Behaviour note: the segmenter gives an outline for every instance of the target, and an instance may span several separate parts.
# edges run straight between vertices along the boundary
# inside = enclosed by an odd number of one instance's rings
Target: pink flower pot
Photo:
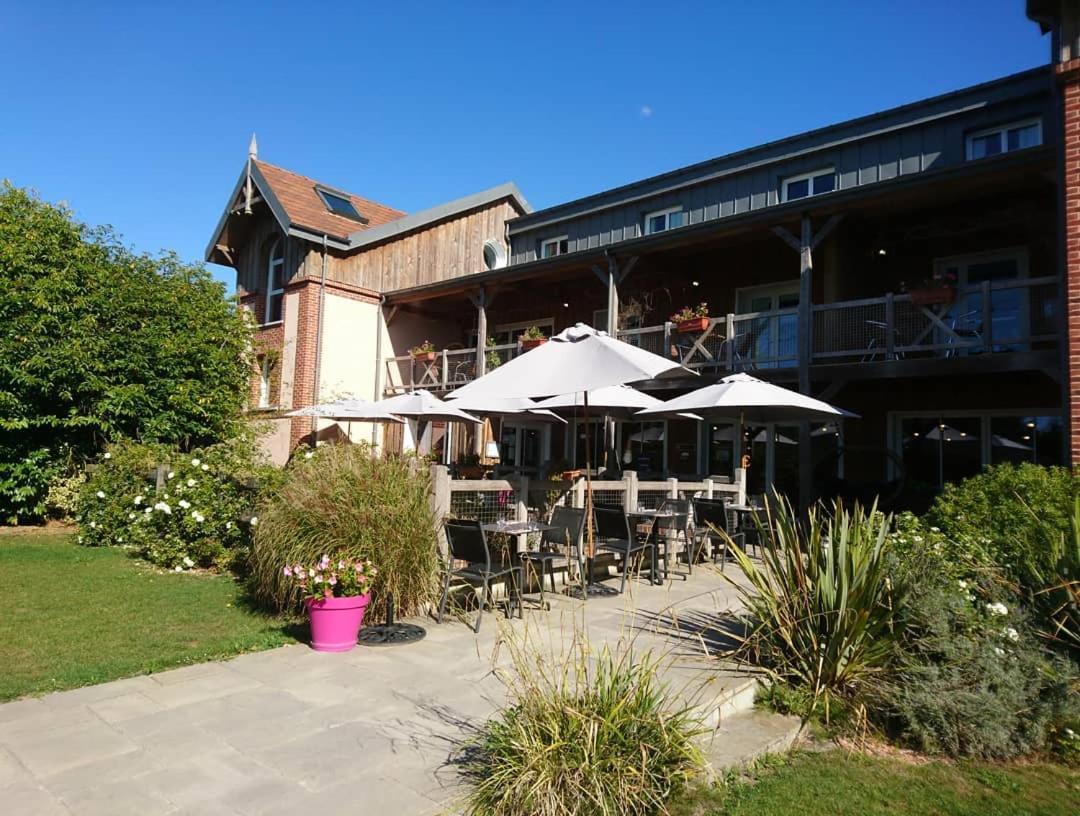
[[[361,596],[343,597],[333,597],[306,601],[310,619],[311,637],[311,647],[315,650],[325,652],[342,652],[350,650],[357,645],[357,639],[366,608],[370,602],[371,594]]]

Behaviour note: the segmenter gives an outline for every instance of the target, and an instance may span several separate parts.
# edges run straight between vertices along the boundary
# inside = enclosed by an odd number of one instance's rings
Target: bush
[[[157,565],[179,571],[194,567],[244,567],[248,556],[251,526],[258,521],[250,516],[256,501],[255,484],[273,485],[274,469],[258,464],[250,441],[245,438],[186,453],[161,445],[122,443],[111,447],[100,464],[93,468],[79,499],[80,543],[90,546],[121,546]],[[160,464],[168,467],[162,489],[157,489],[155,469]]]
[[[373,602],[367,614],[377,618],[384,614],[387,595],[392,592],[397,609],[404,615],[420,613],[434,597],[439,562],[434,521],[429,503],[429,475],[427,467],[414,458],[375,458],[369,445],[326,445],[303,457],[297,457],[288,470],[284,484],[262,502],[251,562],[253,587],[257,597],[272,608],[283,610],[298,606],[301,597],[295,585],[281,573],[285,564],[313,562],[325,552],[341,553],[346,557],[368,558],[379,570],[373,589]]]
[[[635,663],[629,651],[614,657],[607,649],[591,656],[583,639],[575,638],[575,648],[565,660],[552,660],[543,652],[527,652],[522,643],[511,647],[510,706],[484,725],[464,768],[472,784],[465,798],[465,813],[488,816],[591,816],[595,814],[652,814],[664,811],[665,801],[682,790],[703,768],[703,759],[694,739],[701,732],[688,709],[670,705],[656,677],[656,667],[649,659]]]
[[[766,523],[758,528],[763,542],[761,564],[750,560],[733,542],[729,542],[747,582],[732,580],[746,608],[749,627],[738,653],[766,669],[773,679],[810,692],[810,715],[823,701],[827,721],[831,697],[850,698],[865,680],[886,666],[892,653],[892,608],[902,600],[903,585],[889,575],[889,517],[856,505],[850,512],[837,502],[831,513],[815,506],[800,525],[786,499],[777,497]]]
[[[61,473],[50,482],[45,501],[45,511],[48,518],[61,521],[73,521],[78,513],[78,505],[82,490],[87,478],[85,471],[80,471],[72,473]]]
[[[184,264],[172,253],[154,257],[132,253],[108,229],[93,229],[76,221],[69,210],[47,204],[28,192],[2,184],[0,192],[0,520],[31,521],[42,518],[50,482],[61,473],[98,458],[108,441],[126,437],[172,444],[187,449],[208,445],[230,436],[241,421],[241,412],[249,393],[251,324],[204,267]]]

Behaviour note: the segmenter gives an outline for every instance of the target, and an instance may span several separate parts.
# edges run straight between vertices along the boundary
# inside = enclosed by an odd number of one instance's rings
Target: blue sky
[[[950,2],[682,2],[418,3],[159,3],[0,2],[0,71],[6,82],[0,101],[0,176],[71,206],[85,222],[112,224],[136,250],[176,249],[187,260],[199,260],[243,163],[250,134],[257,132],[261,158],[411,212],[512,179],[535,207],[543,207],[727,152],[1043,64],[1050,44],[1024,16],[1022,0],[954,0]],[[215,274],[232,285],[232,271],[214,266]]]

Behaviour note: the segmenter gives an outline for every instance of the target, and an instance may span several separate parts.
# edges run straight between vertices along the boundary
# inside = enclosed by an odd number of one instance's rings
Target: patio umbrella
[[[991,441],[992,445],[1003,448],[1027,451],[1032,451],[1033,447],[1015,441],[1001,435],[991,435]]]
[[[451,421],[478,423],[482,420],[447,402],[436,397],[426,390],[417,390],[381,400],[374,404],[378,409],[406,418],[409,422],[409,428],[416,446],[420,448],[420,422]]]
[[[488,396],[496,398],[543,397],[585,392],[595,389],[679,374],[696,374],[678,363],[613,338],[582,323],[554,335],[547,343],[500,366],[493,371],[457,390],[455,394],[458,398]],[[592,504],[591,456],[588,436],[588,397],[586,393],[582,398],[582,408],[586,421],[586,512],[587,548],[591,562],[593,535],[591,508]]]
[[[537,402],[528,398],[499,398],[480,396],[470,396],[459,397],[456,392],[448,395],[447,400],[455,407],[469,412],[477,416],[500,417],[524,415],[544,421],[566,423],[565,419],[551,411],[540,408]]]
[[[343,421],[380,422],[395,422],[400,423],[404,420],[366,400],[353,397],[347,397],[334,401],[317,404],[289,412],[284,416],[291,417],[318,417]]]

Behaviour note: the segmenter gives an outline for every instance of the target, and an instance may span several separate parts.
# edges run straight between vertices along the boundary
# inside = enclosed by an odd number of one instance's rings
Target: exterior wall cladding
[[[1051,144],[1058,138],[1046,125],[1054,121],[1053,71],[1047,66],[1014,76],[715,159],[511,220],[511,264],[537,261],[540,244],[545,240],[567,235],[569,252],[594,249],[643,236],[644,214],[674,206],[684,207],[690,225],[748,213],[780,204],[783,178],[827,168],[836,169],[838,190],[850,189],[896,178],[945,169],[965,162],[965,134],[1009,121],[1041,117],[1044,123],[1044,143]]]
[[[1064,151],[1063,184],[1065,236],[1066,297],[1068,396],[1070,418],[1070,454],[1073,465],[1080,464],[1080,58],[1056,65],[1061,86]]]

